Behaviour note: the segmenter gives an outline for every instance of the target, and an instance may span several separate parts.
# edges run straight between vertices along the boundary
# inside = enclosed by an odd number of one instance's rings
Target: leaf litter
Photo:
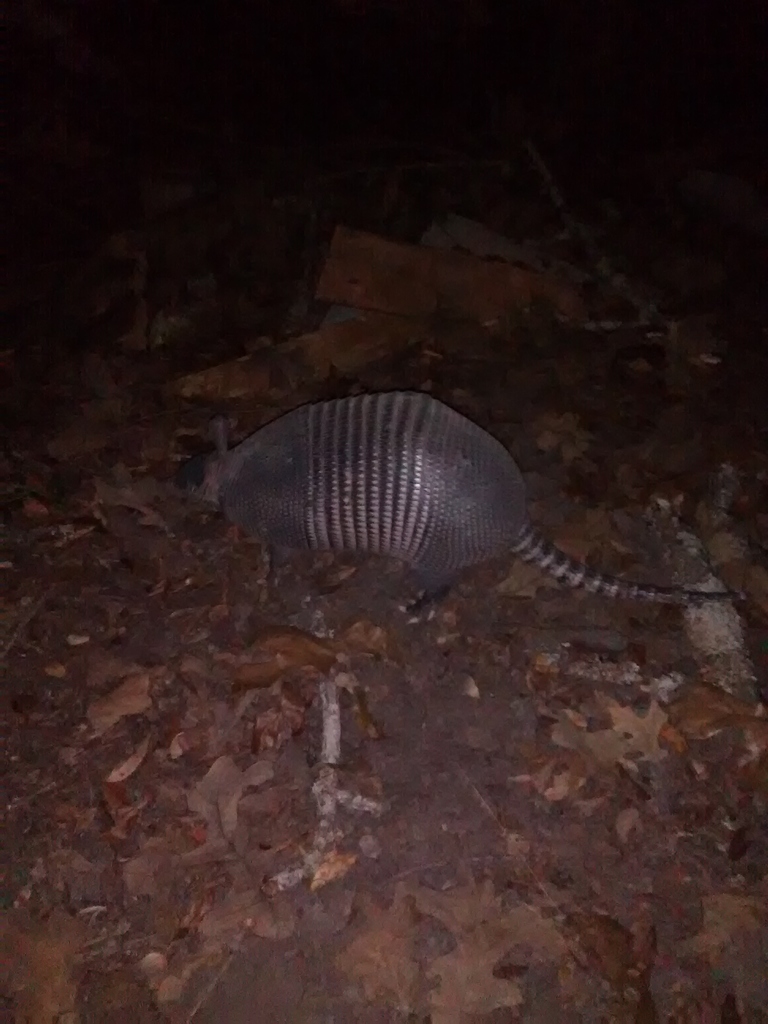
[[[764,706],[727,693],[698,671],[679,616],[565,593],[535,569],[506,560],[468,575],[435,613],[410,623],[397,610],[398,569],[375,562],[295,561],[267,576],[262,549],[206,511],[184,504],[166,488],[183,448],[200,448],[209,411],[177,396],[205,393],[232,406],[241,434],[304,400],[406,384],[430,390],[521,446],[521,466],[544,487],[531,509],[566,552],[609,569],[642,563],[647,579],[668,560],[624,529],[658,495],[696,524],[719,574],[748,595],[744,619],[759,659],[766,642],[765,516],[759,488],[768,467],[751,425],[762,397],[760,359],[742,381],[742,424],[714,385],[724,369],[707,361],[715,333],[686,340],[677,328],[654,349],[641,328],[587,342],[577,329],[585,310],[569,279],[502,273],[516,296],[508,336],[499,328],[494,266],[465,255],[455,269],[468,316],[492,310],[495,334],[481,322],[470,359],[452,330],[410,313],[407,345],[391,323],[408,296],[386,288],[387,311],[346,331],[320,329],[283,346],[263,337],[256,352],[201,350],[166,383],[162,410],[146,399],[134,346],[177,343],[137,315],[113,341],[121,355],[83,366],[81,385],[67,384],[71,426],[20,438],[14,457],[30,463],[13,490],[2,647],[14,691],[9,707],[9,839],[15,856],[1,928],[15,1007],[35,1021],[78,1020],[87,977],[131,975],[170,1020],[210,1011],[236,957],[267,964],[272,950],[296,970],[305,1008],[362,1023],[391,1008],[448,1023],[470,1015],[512,1013],[553,1020],[573,1013],[606,1019],[683,1020],[686,999],[707,1020],[725,1006],[735,1021],[766,1008],[755,979],[765,927],[766,721]],[[381,287],[380,267],[355,265],[365,247],[412,269],[433,254],[341,227],[323,282],[328,301],[342,303],[357,273],[371,299]],[[726,520],[702,512],[709,472],[725,459],[736,465],[745,487]],[[531,295],[545,296],[571,324],[568,332],[530,306]],[[132,250],[130,293],[135,296],[134,268],[148,259],[140,240]],[[77,475],[59,492],[53,478],[73,466]],[[77,309],[99,310],[103,300],[80,295]],[[616,297],[600,294],[593,312],[611,308]],[[328,977],[336,1002],[312,980]]]

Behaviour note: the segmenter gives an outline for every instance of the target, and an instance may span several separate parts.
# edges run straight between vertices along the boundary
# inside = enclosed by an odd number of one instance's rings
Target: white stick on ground
[[[747,648],[744,631],[738,612],[730,601],[718,601],[685,608],[684,614],[686,631],[703,680],[747,702],[754,702],[756,698],[756,679]],[[702,579],[701,589],[722,590],[722,585],[710,568],[703,545],[693,533],[680,525],[672,515],[666,514],[663,521],[655,519],[655,526],[673,561],[676,579],[687,585],[691,579]],[[726,507],[733,498],[726,500],[732,483],[727,467],[720,467],[707,507],[710,517],[721,528],[728,525],[728,513]]]
[[[314,876],[325,858],[343,836],[343,832],[336,825],[337,810],[340,805],[353,812],[360,813],[379,814],[382,808],[380,803],[339,788],[337,766],[341,759],[341,724],[338,688],[333,679],[326,679],[321,683],[320,692],[322,715],[322,747],[319,773],[312,790],[318,813],[318,822],[311,845],[300,865],[284,870],[266,881],[265,886],[269,892],[283,891],[294,888],[306,879]]]

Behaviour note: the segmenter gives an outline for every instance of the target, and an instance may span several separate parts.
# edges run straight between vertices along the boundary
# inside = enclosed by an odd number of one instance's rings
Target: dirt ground
[[[7,447],[3,619],[3,983],[8,994],[1,1020],[106,1024],[193,1021],[197,1024],[452,1022],[750,1024],[768,1020],[768,736],[763,701],[768,691],[766,412],[768,306],[724,294],[674,316],[698,342],[686,349],[632,327],[608,334],[569,327],[527,312],[503,334],[431,324],[432,335],[396,363],[375,364],[350,381],[293,377],[276,351],[269,391],[227,401],[238,437],[301,401],[361,389],[424,387],[489,428],[511,448],[527,478],[534,521],[566,550],[600,569],[647,582],[676,582],[676,549],[645,514],[653,496],[671,500],[687,530],[703,535],[712,476],[727,462],[741,481],[726,522],[709,536],[742,538],[738,556],[720,558],[730,584],[746,590],[734,614],[753,681],[730,690],[683,608],[614,601],[561,589],[508,559],[470,571],[442,604],[414,619],[402,609],[414,590],[402,566],[388,562],[299,555],[270,571],[262,544],[176,491],[170,482],[182,458],[204,449],[212,402],[158,398],[157,386],[177,372],[168,353],[64,356],[32,396],[9,370],[3,388],[17,419]],[[99,422],[86,402],[119,402],[131,386],[140,392],[121,415]],[[339,721],[340,760],[323,763]]]

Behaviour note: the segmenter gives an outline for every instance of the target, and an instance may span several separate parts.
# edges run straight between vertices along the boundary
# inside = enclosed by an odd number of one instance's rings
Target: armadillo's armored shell
[[[228,518],[248,532],[262,534],[273,547],[348,550],[395,556],[415,568],[428,594],[443,589],[463,567],[477,564],[509,550],[566,584],[614,597],[680,603],[730,599],[731,594],[638,584],[599,574],[556,548],[528,522],[524,481],[510,453],[486,431],[432,397],[410,391],[351,397],[303,406],[269,423],[229,452],[223,440],[215,457],[192,460],[180,471],[181,484],[221,507]]]
[[[283,547],[362,551],[398,557],[414,567],[425,585],[432,588],[450,580],[457,571],[508,549],[527,521],[524,484],[515,463],[501,443],[465,417],[427,395],[412,391],[356,396],[304,406],[268,424],[227,454],[219,485],[221,502],[227,517],[250,532],[261,532],[274,544]]]

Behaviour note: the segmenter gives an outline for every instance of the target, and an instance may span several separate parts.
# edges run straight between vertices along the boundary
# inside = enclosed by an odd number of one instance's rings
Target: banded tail
[[[730,591],[706,591],[677,586],[661,586],[635,583],[613,576],[600,573],[564,553],[538,531],[532,524],[528,523],[523,527],[511,549],[523,561],[534,565],[566,586],[614,598],[671,604],[694,605],[704,604],[708,602],[734,599],[737,595]]]

